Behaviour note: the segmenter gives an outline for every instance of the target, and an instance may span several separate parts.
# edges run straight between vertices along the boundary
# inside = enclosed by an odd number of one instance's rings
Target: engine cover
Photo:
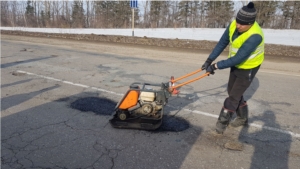
[[[134,114],[136,115],[140,115],[155,116],[159,110],[160,111],[162,109],[162,105],[157,104],[155,101],[153,102],[144,102],[141,107],[133,111]]]

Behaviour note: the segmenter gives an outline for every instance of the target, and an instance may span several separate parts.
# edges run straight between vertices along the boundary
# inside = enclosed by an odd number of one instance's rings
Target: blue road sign
[[[138,4],[137,0],[131,0],[130,3],[130,7],[133,8],[138,8]]]

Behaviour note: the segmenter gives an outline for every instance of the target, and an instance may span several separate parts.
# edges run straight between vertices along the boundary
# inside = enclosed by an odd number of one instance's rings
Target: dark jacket
[[[217,62],[217,65],[218,69],[224,69],[230,67],[232,67],[241,63],[247,59],[256,48],[262,41],[262,37],[260,35],[256,34],[251,36],[244,42],[244,43],[238,51],[234,57],[228,58],[228,59]],[[229,37],[229,30],[230,24],[226,29],[218,43],[212,52],[209,56],[209,59],[213,61],[220,55],[230,42]],[[232,38],[235,39],[243,33],[239,33],[236,29]]]

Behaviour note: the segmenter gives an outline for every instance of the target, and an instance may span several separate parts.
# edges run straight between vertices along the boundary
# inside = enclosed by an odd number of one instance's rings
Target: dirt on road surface
[[[169,47],[161,46],[155,43],[147,44],[116,42],[114,40],[117,36],[103,36],[107,38],[105,41],[99,40],[75,39],[74,36],[68,35],[70,37],[65,39],[64,35],[59,34],[48,36],[44,33],[36,33],[17,31],[5,31],[1,30],[6,33],[2,35],[2,39],[29,42],[52,45],[67,46],[75,49],[88,50],[99,52],[106,52],[110,53],[112,52],[117,54],[129,56],[132,55],[136,55],[136,53],[140,53],[139,57],[149,57],[160,60],[168,60],[183,63],[199,63],[199,66],[204,62],[210,53],[214,46],[216,42],[201,41],[197,41],[199,47],[190,48],[182,47]],[[265,60],[261,68],[266,69],[277,72],[282,72],[294,74],[300,74],[300,55],[296,54],[300,52],[300,47],[288,46],[284,46],[285,50],[281,51],[292,51],[293,55],[287,56],[289,52],[279,55],[278,53],[274,54],[271,52],[266,52],[265,56]],[[224,51],[220,57],[215,61],[226,59],[228,52]],[[272,48],[272,50],[283,49],[278,47],[278,45],[270,45]],[[161,39],[164,41],[168,41],[173,43],[174,40]],[[114,48],[125,49],[123,50],[117,50]],[[161,52],[163,52],[164,57],[161,57]],[[179,41],[177,42],[185,43],[185,41]],[[121,37],[124,38],[133,38],[131,37]],[[84,35],[77,35],[82,37]],[[91,35],[87,35],[88,38]],[[190,54],[187,56],[186,54]]]

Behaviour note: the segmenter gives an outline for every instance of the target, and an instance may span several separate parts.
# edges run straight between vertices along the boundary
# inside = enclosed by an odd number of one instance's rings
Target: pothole
[[[84,98],[80,98],[70,104],[71,108],[79,110],[83,112],[92,112],[99,115],[112,115],[112,114],[117,103],[113,101],[106,98],[94,97],[88,97]]]

